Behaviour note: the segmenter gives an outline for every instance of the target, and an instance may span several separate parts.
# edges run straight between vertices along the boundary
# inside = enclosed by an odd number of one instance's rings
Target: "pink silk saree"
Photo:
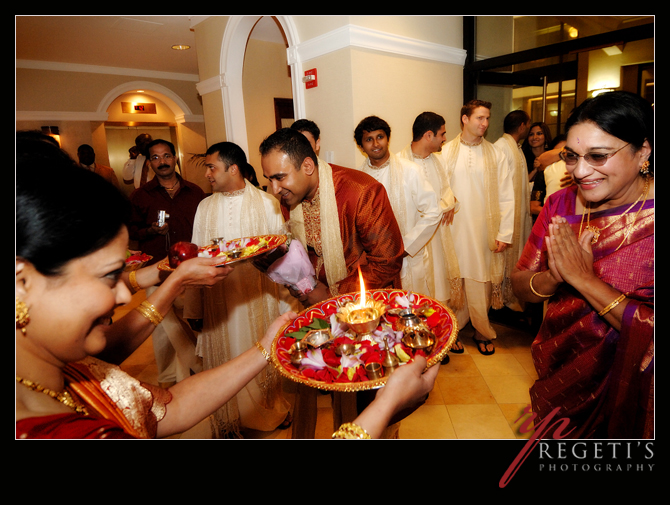
[[[610,327],[575,289],[565,283],[549,300],[544,320],[531,348],[535,366],[539,377],[530,391],[533,411],[538,415],[537,424],[554,409],[560,408],[558,416],[571,419],[572,438],[653,438],[654,288],[654,200],[648,200],[636,205],[624,218],[620,217],[628,206],[591,214],[591,223],[603,230],[597,243],[593,245],[594,269],[598,277],[626,295],[630,301],[626,307],[620,332]],[[552,216],[564,216],[578,236],[582,215],[574,215],[578,187],[572,186],[549,197],[528,240],[517,266],[521,270],[542,271],[548,269],[545,235]],[[631,232],[619,248],[629,227]]]

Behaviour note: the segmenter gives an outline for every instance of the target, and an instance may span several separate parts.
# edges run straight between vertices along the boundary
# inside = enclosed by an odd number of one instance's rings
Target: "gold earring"
[[[24,335],[26,335],[26,327],[30,321],[30,317],[28,313],[28,309],[27,305],[16,296],[15,298],[16,304],[16,328],[21,330]]]
[[[640,171],[641,174],[646,175],[649,173],[649,169],[650,163],[648,160],[643,163],[641,168]]]

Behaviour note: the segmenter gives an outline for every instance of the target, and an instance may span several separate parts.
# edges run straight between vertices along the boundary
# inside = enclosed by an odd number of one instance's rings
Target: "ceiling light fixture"
[[[190,49],[191,46],[183,44],[178,44],[171,46],[172,49],[177,50],[186,50]]]

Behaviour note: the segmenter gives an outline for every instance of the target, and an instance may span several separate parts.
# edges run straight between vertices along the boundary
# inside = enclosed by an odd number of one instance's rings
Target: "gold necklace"
[[[629,226],[621,243],[616,250],[618,250],[631,232],[631,227],[635,222],[646,201],[649,189],[649,179],[646,179],[643,191],[634,203],[614,220],[604,227],[600,228],[590,224],[590,215],[591,211],[590,202],[588,204],[588,214],[586,206],[583,210],[582,217],[580,224],[579,237],[582,233],[582,227],[584,223],[585,213],[587,217],[587,221],[585,231],[589,231],[593,233],[593,236],[591,240],[591,244],[596,244],[602,231],[603,231],[613,224],[620,218],[626,215],[629,211],[635,207],[644,195],[644,200],[637,212],[632,222]]]
[[[69,393],[68,391],[59,392],[48,389],[32,381],[16,376],[16,381],[34,391],[43,393],[73,409],[78,413],[82,413],[85,415],[89,415],[85,407],[76,403]]]

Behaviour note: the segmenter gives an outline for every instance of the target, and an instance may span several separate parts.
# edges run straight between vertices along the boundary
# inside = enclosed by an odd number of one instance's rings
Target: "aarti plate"
[[[306,367],[292,363],[289,350],[294,339],[292,335],[307,327],[323,327],[333,314],[337,313],[338,307],[358,300],[359,293],[350,293],[323,301],[304,310],[292,321],[280,329],[273,341],[271,352],[272,362],[281,375],[295,382],[326,391],[351,392],[375,389],[383,386],[387,380],[387,376],[371,380],[362,380],[354,382],[328,382],[305,376]],[[452,311],[432,298],[412,292],[414,308],[429,308],[432,314],[430,318],[421,317],[426,321],[430,321],[429,329],[434,333],[436,341],[427,357],[427,368],[440,363],[456,340],[458,332],[457,321]],[[399,302],[407,298],[408,292],[401,290],[368,290],[366,295],[384,303],[388,310],[404,308]],[[394,317],[387,312],[380,322],[393,323]]]
[[[217,267],[228,265],[253,258],[267,253],[275,249],[287,241],[287,235],[260,235],[262,236],[246,237],[234,239],[224,242],[223,251],[219,252],[219,246],[215,245],[204,246],[199,248],[199,253],[203,253],[213,257],[220,257],[222,261],[216,265]],[[157,264],[159,270],[166,271],[171,271],[175,270],[169,264],[169,259],[166,257]],[[256,247],[261,241],[266,241],[260,248]]]

